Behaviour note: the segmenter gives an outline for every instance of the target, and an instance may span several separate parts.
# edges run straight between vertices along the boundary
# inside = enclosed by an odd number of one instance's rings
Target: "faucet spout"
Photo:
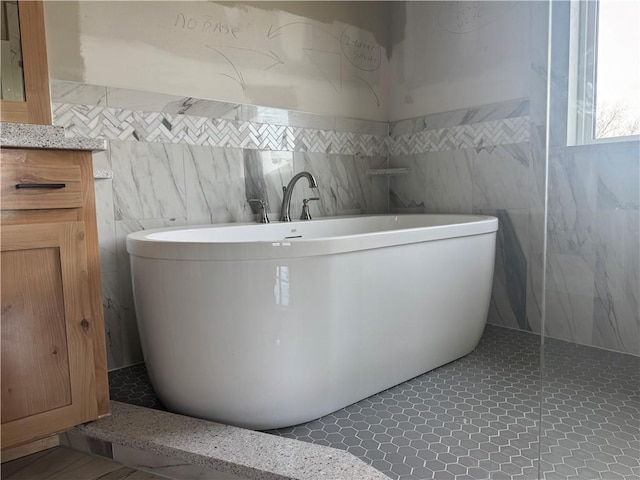
[[[280,221],[285,222],[291,222],[290,211],[290,206],[293,189],[298,180],[302,178],[307,178],[308,182],[310,188],[317,188],[318,186],[315,178],[311,173],[304,171],[295,175],[290,181],[287,186],[283,186],[283,199],[281,209]]]

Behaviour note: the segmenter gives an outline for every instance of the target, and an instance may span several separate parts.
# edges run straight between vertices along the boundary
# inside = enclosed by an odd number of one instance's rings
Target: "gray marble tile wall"
[[[545,335],[640,356],[640,141],[628,141],[552,149],[549,165],[548,246]]]
[[[209,101],[51,80],[54,124],[64,126],[67,135],[108,139],[109,150],[94,157],[94,169],[113,171],[113,178],[95,180],[100,253],[109,368],[118,368],[142,361],[133,305],[129,263],[125,240],[127,234],[139,230],[170,226],[253,221],[256,213],[246,201],[250,198],[263,198],[273,219],[279,213],[282,188],[295,173],[304,170],[312,172],[318,180],[320,201],[311,203],[311,216],[327,216],[388,212],[388,182],[386,177],[366,175],[366,170],[387,167],[386,144],[389,124],[308,114],[277,109]],[[215,137],[205,131],[203,144],[196,144],[199,136],[189,136],[197,127],[209,122],[214,128],[224,124],[235,132],[248,131],[243,138],[226,135],[219,129],[214,131]],[[303,197],[317,196],[303,184],[297,187],[292,200],[292,216],[298,216]],[[281,141],[288,131],[293,135]]]
[[[555,1],[550,24],[552,41],[549,63],[551,71],[549,81],[549,146],[546,281],[545,295],[546,305],[544,333],[548,336],[640,356],[640,142],[638,138],[606,140],[591,144],[568,146],[568,131],[569,67],[571,55],[571,3]],[[547,73],[541,62],[534,62],[532,69]]]
[[[544,240],[546,229],[545,216],[546,180],[547,81],[549,13],[550,2],[533,2],[531,6],[530,13],[531,17],[530,54],[531,67],[529,80],[530,106],[529,112],[530,126],[530,134],[529,143],[531,154],[529,210],[529,246],[526,306],[528,319],[533,331],[542,332],[542,309],[544,293],[543,281],[544,263]]]
[[[531,241],[534,236],[531,230],[537,226],[532,223],[530,199],[534,182],[534,172],[530,142],[529,99],[439,114],[392,123],[390,129],[392,138],[404,137],[406,144],[414,144],[418,147],[411,152],[390,156],[390,167],[409,167],[410,175],[390,177],[390,207],[393,212],[457,213],[477,213],[497,216],[500,222],[497,243],[494,284],[489,315],[489,323],[525,330],[539,331],[540,323],[537,312],[527,310],[528,298],[532,293],[529,284],[535,251]],[[435,132],[440,142],[425,149],[410,136],[425,138],[425,132]],[[466,127],[471,132],[482,132],[467,138],[464,142],[456,142],[461,127]],[[518,131],[513,131],[514,120],[519,126]]]

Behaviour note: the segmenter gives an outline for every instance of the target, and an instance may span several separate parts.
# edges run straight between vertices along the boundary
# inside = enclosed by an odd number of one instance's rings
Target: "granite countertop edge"
[[[172,457],[191,464],[255,480],[281,480],[285,479],[308,480],[326,479],[357,480],[389,480],[387,476],[346,451],[246,429],[180,415],[112,401],[111,414],[96,421],[77,427],[75,431],[85,436],[133,448],[158,455]]]
[[[60,149],[94,151],[102,151],[107,150],[107,140],[95,139],[68,137],[65,134],[63,127],[50,125],[26,124],[21,124],[5,122],[0,122],[0,146],[5,147],[47,149]]]

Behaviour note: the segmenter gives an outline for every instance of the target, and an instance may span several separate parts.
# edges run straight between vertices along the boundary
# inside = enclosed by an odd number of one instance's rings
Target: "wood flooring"
[[[2,464],[0,468],[0,475],[3,480],[163,480],[167,479],[150,473],[124,466],[114,461],[94,456],[73,450],[66,447],[61,446],[46,450]]]

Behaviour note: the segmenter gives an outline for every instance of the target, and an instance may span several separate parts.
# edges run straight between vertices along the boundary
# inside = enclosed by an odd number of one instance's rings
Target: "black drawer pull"
[[[61,183],[50,183],[46,184],[36,183],[24,183],[22,184],[16,184],[14,188],[21,189],[27,188],[38,189],[58,189],[65,188],[67,184]]]

